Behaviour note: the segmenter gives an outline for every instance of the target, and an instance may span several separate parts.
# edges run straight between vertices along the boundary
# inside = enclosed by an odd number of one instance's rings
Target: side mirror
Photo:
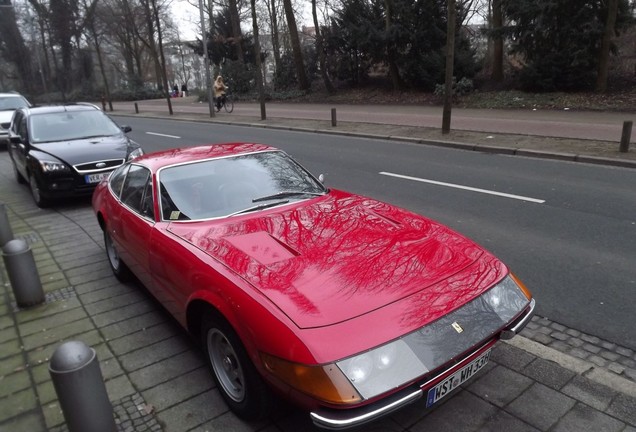
[[[8,130],[11,124],[11,122],[3,122],[5,123],[1,123],[0,125],[3,129]]]
[[[124,133],[127,133],[132,131],[132,130],[131,126],[125,125],[124,125],[120,126],[120,127]]]
[[[22,138],[18,135],[10,135],[9,138],[9,142],[13,144],[18,144],[22,143]]]

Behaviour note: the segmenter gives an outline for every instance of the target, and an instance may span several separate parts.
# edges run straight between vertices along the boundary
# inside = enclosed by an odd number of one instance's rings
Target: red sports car
[[[327,188],[284,152],[263,144],[231,143],[170,150],[142,156],[119,167],[95,189],[93,207],[103,232],[107,256],[114,273],[121,281],[134,274],[192,335],[200,340],[221,394],[237,415],[252,419],[266,416],[272,404],[271,390],[308,410],[314,423],[326,429],[343,429],[374,420],[422,397],[430,407],[478,372],[487,363],[491,349],[498,339],[514,337],[530,319],[536,303],[531,294],[501,261],[476,244],[439,223],[377,200]]]

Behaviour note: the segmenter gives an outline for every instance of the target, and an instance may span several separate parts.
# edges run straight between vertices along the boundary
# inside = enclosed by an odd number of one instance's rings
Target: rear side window
[[[126,174],[128,171],[129,165],[123,165],[115,170],[110,177],[110,188],[113,193],[117,198],[121,198],[122,185],[123,185]]]
[[[131,165],[124,182],[121,197],[122,203],[130,207],[138,213],[142,214],[142,201],[150,179],[150,173],[148,169],[144,167],[136,165]]]

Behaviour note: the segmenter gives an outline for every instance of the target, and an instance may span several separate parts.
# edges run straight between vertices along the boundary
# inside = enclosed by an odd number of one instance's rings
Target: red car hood
[[[225,265],[260,291],[288,316],[299,328],[315,328],[339,323],[378,309],[410,296],[452,276],[473,263],[484,253],[483,249],[449,229],[423,217],[371,199],[332,190],[329,195],[268,211],[237,216],[222,220],[170,224],[169,231],[189,242]],[[439,315],[449,312],[440,310]]]

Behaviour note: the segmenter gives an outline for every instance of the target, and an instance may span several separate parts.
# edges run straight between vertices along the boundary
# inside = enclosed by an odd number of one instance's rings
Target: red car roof
[[[257,152],[279,150],[273,147],[261,144],[245,143],[224,143],[220,144],[211,144],[192,147],[172,149],[147,154],[135,159],[135,162],[142,163],[154,172],[161,168],[177,164],[194,161],[224,157]]]

